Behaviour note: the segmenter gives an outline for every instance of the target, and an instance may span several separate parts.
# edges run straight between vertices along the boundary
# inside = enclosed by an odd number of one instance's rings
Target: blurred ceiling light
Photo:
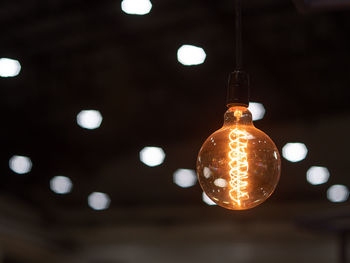
[[[207,179],[211,177],[212,173],[210,169],[211,168],[205,167],[204,166],[203,173],[204,177]]]
[[[202,194],[202,198],[203,202],[207,204],[208,205],[213,206],[211,205],[216,205],[216,203],[211,200],[206,194],[204,191]]]
[[[318,185],[326,183],[329,180],[330,174],[327,168],[326,167],[314,166],[313,166],[308,169],[306,176],[308,182],[313,185]]]
[[[227,187],[227,182],[226,180],[222,178],[219,178],[215,180],[214,183],[217,187],[221,187],[222,188]]]
[[[147,14],[151,11],[152,7],[152,5],[151,1],[147,0],[123,0],[121,3],[121,7],[124,12],[128,14],[137,15],[143,15]]]
[[[254,102],[250,102],[248,108],[251,113],[252,113],[253,121],[259,120],[263,119],[264,116],[266,111],[263,105],[264,104]]]
[[[50,181],[50,187],[52,191],[58,194],[66,194],[70,192],[71,192],[72,188],[73,185],[71,180],[70,179],[70,178],[63,176],[54,176]]]
[[[21,69],[21,65],[20,65],[19,61],[13,59],[7,58],[0,58],[0,76],[3,77],[14,77],[18,75]]]
[[[179,169],[175,171],[173,175],[173,182],[177,185],[183,188],[186,188],[191,187],[195,185],[197,180],[196,172],[194,170],[188,169]]]
[[[206,53],[205,52],[201,47],[197,47],[192,45],[183,45],[178,49],[177,54],[177,58],[180,63],[187,66],[197,65],[201,64],[205,61],[206,57]]]
[[[101,114],[99,111],[95,110],[83,110],[79,112],[77,116],[77,122],[80,127],[87,129],[94,129],[99,128],[101,124],[103,119]]]
[[[104,210],[108,208],[110,204],[110,199],[108,195],[104,193],[98,192],[92,192],[88,197],[88,204],[92,209],[97,210]]]
[[[308,150],[305,144],[301,143],[287,143],[282,149],[282,154],[284,158],[291,162],[298,162],[306,158],[308,151]]]
[[[162,148],[158,147],[145,147],[140,151],[139,155],[141,162],[151,167],[157,166],[163,163],[163,162],[165,158],[165,153]]]
[[[334,202],[346,202],[349,197],[349,190],[346,186],[342,185],[334,185],[330,187],[329,188],[327,191],[327,197],[329,201]]]
[[[15,155],[11,157],[9,161],[9,166],[12,171],[18,174],[25,174],[30,172],[32,168],[32,163],[29,157],[23,156]]]

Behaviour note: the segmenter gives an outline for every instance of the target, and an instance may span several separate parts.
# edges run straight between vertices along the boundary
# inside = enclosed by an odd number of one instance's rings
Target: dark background
[[[326,191],[333,184],[350,185],[349,169],[350,99],[349,87],[350,81],[350,1],[332,1],[244,0],[244,66],[251,76],[251,100],[263,103],[266,110],[265,119],[255,122],[256,126],[271,136],[280,151],[287,142],[304,142],[309,151],[305,160],[294,164],[283,159],[280,184],[273,196],[258,208],[243,212],[230,211],[202,203],[202,192],[198,184],[190,189],[182,189],[173,183],[172,173],[179,168],[194,169],[197,154],[204,140],[222,125],[225,106],[227,76],[234,68],[234,0],[153,0],[151,13],[142,17],[123,13],[118,0],[83,1],[79,0],[22,1],[2,0],[0,4],[0,56],[20,60],[22,70],[16,78],[0,78],[1,145],[0,168],[0,249],[3,262],[92,262],[96,263],[169,262],[235,262],[239,263],[290,262],[336,262],[340,259],[341,237],[350,227],[349,202],[335,204],[327,200]],[[183,43],[202,47],[208,55],[204,64],[191,67],[182,66],[176,59],[177,50]],[[144,146],[158,146],[164,149],[167,157],[162,165],[152,168],[140,163],[139,152]],[[97,109],[104,118],[101,127],[95,130],[83,129],[76,124],[76,115],[83,109]],[[332,174],[327,184],[312,187],[305,179],[306,170],[313,165],[326,166]],[[70,177],[74,184],[72,193],[58,196],[49,189],[49,180],[58,174]],[[34,164],[28,175],[17,175],[10,170],[8,160],[15,154],[29,156]],[[87,196],[94,191],[107,192],[111,199],[110,209],[95,212],[87,205]]]

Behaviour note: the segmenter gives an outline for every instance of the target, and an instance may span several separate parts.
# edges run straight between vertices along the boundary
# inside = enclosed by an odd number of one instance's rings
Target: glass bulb
[[[229,108],[225,114],[223,127],[212,134],[204,143],[199,153],[197,161],[197,173],[201,187],[210,199],[219,205],[227,209],[238,210],[250,209],[264,202],[273,192],[279,180],[281,167],[280,155],[277,148],[272,140],[268,136],[253,125],[252,119],[252,115],[246,107],[238,106],[234,106]]]

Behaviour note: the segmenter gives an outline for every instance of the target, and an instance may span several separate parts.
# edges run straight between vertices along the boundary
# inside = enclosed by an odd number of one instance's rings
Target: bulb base
[[[228,83],[227,102],[227,107],[240,106],[248,107],[249,105],[249,75],[245,72],[240,70],[236,70],[230,74]]]

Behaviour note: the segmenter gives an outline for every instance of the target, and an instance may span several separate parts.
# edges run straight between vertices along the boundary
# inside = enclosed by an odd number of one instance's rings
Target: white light
[[[204,177],[207,179],[209,179],[210,178],[212,173],[211,172],[210,168],[206,167],[204,167],[203,172]]]
[[[332,185],[327,191],[327,198],[332,202],[344,202],[348,199],[349,195],[349,191],[347,187],[343,185]]]
[[[137,15],[143,15],[147,14],[151,11],[152,7],[152,3],[148,0],[123,0],[121,4],[121,7],[124,12],[128,14]]]
[[[165,158],[165,154],[162,148],[158,147],[144,147],[140,152],[140,154],[139,154],[141,162],[151,167],[157,166],[163,163],[163,162]]]
[[[13,59],[5,58],[0,58],[0,76],[3,77],[14,77],[18,75],[21,69],[21,65],[20,65],[19,61]]]
[[[222,178],[219,178],[215,180],[214,183],[216,186],[221,187],[223,188],[227,186],[227,182],[226,180]]]
[[[183,188],[187,188],[195,185],[197,180],[197,178],[196,174],[194,170],[186,169],[179,169],[175,171],[173,175],[173,180],[175,184]]]
[[[18,174],[25,174],[31,171],[32,165],[32,163],[29,157],[15,155],[11,157],[9,161],[9,166],[12,171]]]
[[[66,194],[70,192],[71,192],[72,186],[72,182],[70,179],[70,178],[63,176],[54,176],[50,181],[50,187],[52,191],[58,194]]]
[[[177,58],[180,63],[187,66],[198,65],[204,63],[204,62],[206,58],[206,54],[204,50],[202,48],[191,45],[183,45],[178,49],[177,54]]]
[[[329,180],[330,174],[327,168],[325,167],[316,166],[312,166],[312,167],[308,169],[306,176],[308,182],[313,185],[318,185],[326,183]]]
[[[81,110],[77,116],[77,122],[80,127],[87,129],[96,129],[96,128],[100,127],[101,124],[103,119],[101,114],[99,111],[95,110]]]
[[[259,120],[263,119],[264,116],[266,111],[263,105],[264,104],[254,102],[250,102],[248,108],[251,113],[252,113],[253,121]]]
[[[202,194],[202,198],[203,202],[207,204],[208,205],[213,206],[211,205],[216,205],[216,203],[211,200],[206,194],[204,191]]]
[[[91,208],[95,210],[103,210],[108,208],[110,204],[110,199],[108,195],[104,193],[98,192],[92,192],[88,197],[88,203]]]
[[[306,158],[306,156],[308,152],[306,145],[302,143],[287,143],[282,149],[282,154],[284,158],[291,162],[298,162]]]

